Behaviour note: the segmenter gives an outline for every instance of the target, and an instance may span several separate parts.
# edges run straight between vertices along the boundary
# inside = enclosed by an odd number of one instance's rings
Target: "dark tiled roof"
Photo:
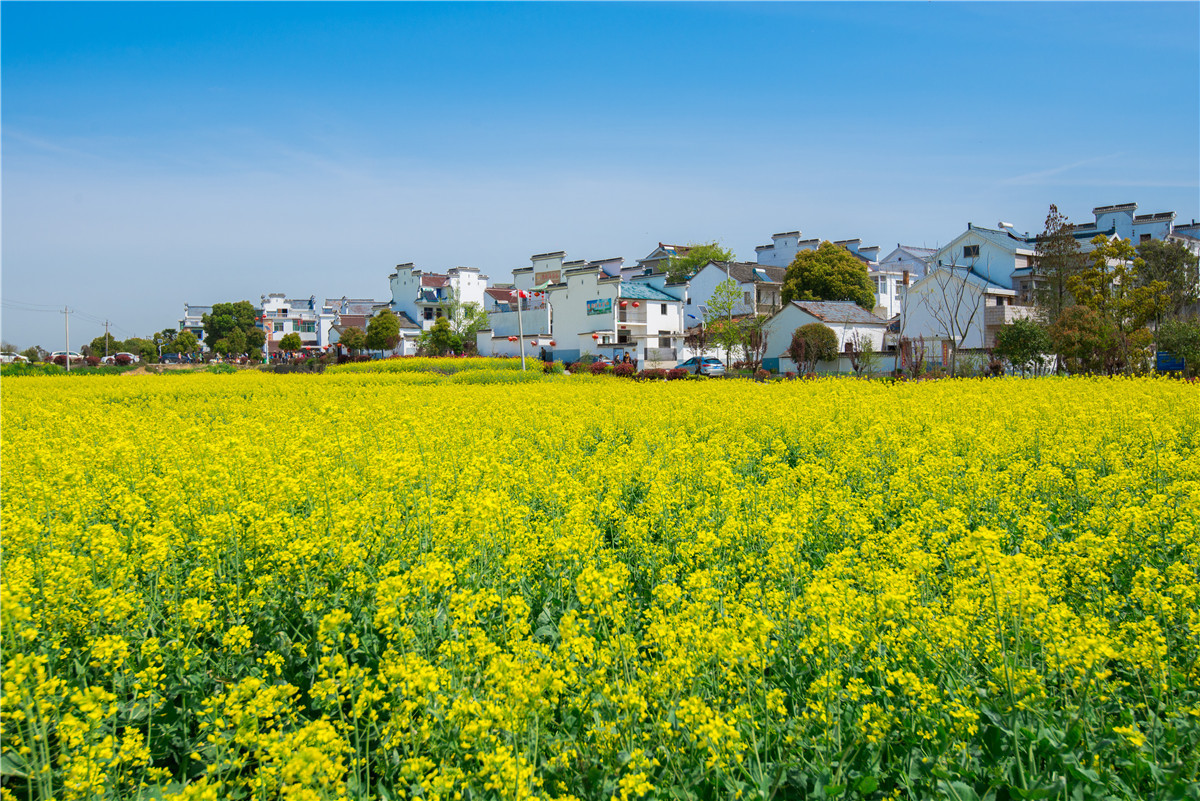
[[[439,288],[448,285],[449,279],[447,275],[435,274],[423,274],[421,277],[421,287],[428,287]]]
[[[731,278],[740,283],[773,283],[782,284],[786,272],[786,268],[745,262],[728,262],[712,261],[713,265],[723,270],[727,270]],[[765,274],[766,280],[759,276],[759,272]]]
[[[1175,212],[1163,212],[1161,213],[1143,215],[1138,215],[1134,217],[1135,222],[1142,222],[1166,220],[1171,220],[1175,218]]]
[[[885,325],[886,321],[863,309],[852,301],[792,301],[792,304],[824,322]]]
[[[1126,203],[1124,204],[1120,204],[1097,207],[1093,209],[1093,214],[1100,214],[1114,211],[1129,210],[1136,210],[1138,204],[1134,203]]]

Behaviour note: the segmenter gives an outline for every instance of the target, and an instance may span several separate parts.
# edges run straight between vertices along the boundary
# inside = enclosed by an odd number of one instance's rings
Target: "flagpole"
[[[517,290],[516,297],[519,332],[520,350],[522,371],[526,371],[525,350],[525,346],[523,334],[523,325],[521,313],[521,292]]]

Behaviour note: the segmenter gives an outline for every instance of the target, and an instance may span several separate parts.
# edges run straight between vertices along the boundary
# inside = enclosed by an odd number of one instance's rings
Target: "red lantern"
[[[538,342],[536,339],[531,341],[531,345],[534,346],[538,346]]]
[[[639,308],[640,307],[640,303],[638,301],[634,301],[633,303],[633,307],[635,308]]]
[[[620,307],[624,309],[627,305],[627,301],[622,300],[620,303]]]
[[[509,336],[507,341],[513,342],[517,341],[517,337],[513,336]]]
[[[591,335],[593,340],[598,340],[599,338],[599,334],[595,333],[594,333]]]
[[[556,343],[553,339],[549,343],[550,346],[553,347],[557,344]]]

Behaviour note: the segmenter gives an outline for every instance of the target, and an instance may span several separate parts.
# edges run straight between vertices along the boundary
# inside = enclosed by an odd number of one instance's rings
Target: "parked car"
[[[684,369],[691,373],[696,374],[698,363],[700,366],[700,374],[711,376],[725,376],[725,369],[723,364],[719,359],[712,357],[705,357],[702,362],[698,357],[693,357],[685,361],[681,362],[677,365],[677,369]]]
[[[0,353],[0,363],[6,364],[17,363],[27,363],[28,359],[23,355],[11,352]]]
[[[137,363],[141,360],[137,355],[127,352],[120,352],[113,355],[117,364],[126,363],[132,364]]]
[[[111,365],[115,364],[115,355],[110,355],[101,358],[99,362],[103,365]]]
[[[607,366],[613,366],[615,361],[605,356],[600,355],[595,358],[594,363],[598,363]]]
[[[60,357],[67,357],[72,363],[84,361],[84,357],[79,353],[73,351],[69,352],[69,357],[67,351],[56,351],[51,353],[50,360],[51,362],[55,362]]]

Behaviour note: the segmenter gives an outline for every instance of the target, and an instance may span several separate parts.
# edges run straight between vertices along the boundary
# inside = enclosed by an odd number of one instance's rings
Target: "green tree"
[[[179,352],[175,344],[175,340],[178,334],[176,330],[172,328],[167,328],[154,334],[151,340],[156,344],[159,353],[170,353]]]
[[[806,375],[815,372],[816,364],[821,361],[829,361],[837,358],[837,334],[830,328],[820,323],[812,323],[799,327],[794,331],[788,349],[789,356],[802,374]]]
[[[1162,311],[1162,318],[1177,317],[1200,298],[1200,257],[1194,254],[1180,242],[1165,242],[1153,239],[1138,244],[1136,251],[1142,262],[1136,273],[1136,283],[1142,287],[1149,286],[1156,282],[1162,282],[1166,287],[1167,298]]]
[[[290,359],[294,357],[296,353],[303,349],[303,343],[298,333],[291,332],[284,335],[279,342],[279,349],[287,353]]]
[[[665,269],[669,282],[677,283],[685,281],[692,277],[705,265],[710,261],[730,262],[737,258],[731,250],[721,246],[717,241],[706,243],[698,243],[687,245],[686,250],[682,255],[673,256],[669,259]]]
[[[1158,332],[1158,343],[1160,348],[1183,360],[1185,364],[1185,374],[1191,377],[1200,376],[1200,317],[1170,319],[1164,322]]]
[[[423,354],[434,356],[441,356],[462,351],[462,340],[453,330],[447,317],[440,317],[435,322],[431,329],[422,333],[418,341],[418,347]]]
[[[1114,331],[1119,366],[1127,372],[1133,371],[1138,355],[1142,355],[1153,338],[1145,328],[1148,322],[1160,318],[1169,301],[1168,284],[1155,279],[1139,285],[1136,278],[1145,267],[1128,239],[1107,239],[1103,234],[1092,238],[1093,249],[1089,254],[1090,264],[1068,281],[1068,288],[1078,304],[1093,310],[1106,320]]]
[[[183,354],[192,354],[198,352],[200,348],[200,344],[199,340],[194,333],[185,330],[174,337],[171,343],[172,352]]]
[[[743,298],[736,281],[730,278],[723,281],[716,286],[704,309],[703,315],[705,324],[708,328],[710,339],[725,351],[726,359],[726,369],[730,367],[731,355],[734,349],[741,344],[742,336],[741,325],[733,320],[733,311],[741,302]]]
[[[122,342],[114,338],[110,333],[106,333],[93,339],[88,346],[92,354],[96,356],[101,357],[112,355],[118,352],[127,350]]]
[[[214,344],[220,339],[228,340],[232,331],[237,330],[242,333],[242,350],[261,347],[265,340],[265,334],[257,327],[255,307],[248,301],[214,304],[211,313],[203,315],[202,322],[205,333],[204,340],[209,348],[221,352]]]
[[[372,350],[389,351],[394,349],[400,340],[399,320],[395,314],[388,309],[384,309],[374,316],[368,323],[366,334],[366,347]]]
[[[1022,376],[1040,360],[1044,354],[1051,352],[1053,346],[1047,329],[1035,319],[1019,318],[1003,326],[996,334],[996,343],[993,350],[994,355],[1007,359],[1014,368],[1020,370]]]
[[[1074,304],[1069,287],[1071,280],[1082,272],[1086,265],[1086,260],[1073,233],[1073,228],[1065,215],[1060,214],[1056,206],[1051,203],[1043,232],[1037,239],[1036,253],[1032,265],[1034,279],[1033,302],[1040,309],[1046,324],[1053,324],[1067,307]]]
[[[1070,374],[1113,373],[1119,364],[1119,334],[1112,322],[1094,309],[1079,304],[1065,309],[1049,330],[1053,348]]]
[[[473,301],[461,302],[458,293],[451,289],[447,292],[447,298],[443,306],[444,313],[449,322],[452,332],[464,342],[474,342],[476,333],[488,326],[489,320],[488,314],[480,304]]]
[[[852,301],[868,311],[873,309],[875,302],[875,290],[865,265],[845,248],[824,240],[817,249],[800,251],[786,270],[782,291],[782,300],[785,305],[795,300]]]
[[[120,346],[120,350],[131,353],[139,357],[140,361],[148,363],[152,363],[157,362],[158,358],[157,346],[151,339],[136,337],[132,337],[124,341],[116,344]]]
[[[41,347],[35,345],[25,350],[20,354],[24,356],[32,363],[45,361],[46,353]]]
[[[366,334],[362,329],[356,326],[350,326],[340,333],[339,339],[339,343],[349,351],[351,355],[357,355],[359,351],[365,347],[366,341]]]

